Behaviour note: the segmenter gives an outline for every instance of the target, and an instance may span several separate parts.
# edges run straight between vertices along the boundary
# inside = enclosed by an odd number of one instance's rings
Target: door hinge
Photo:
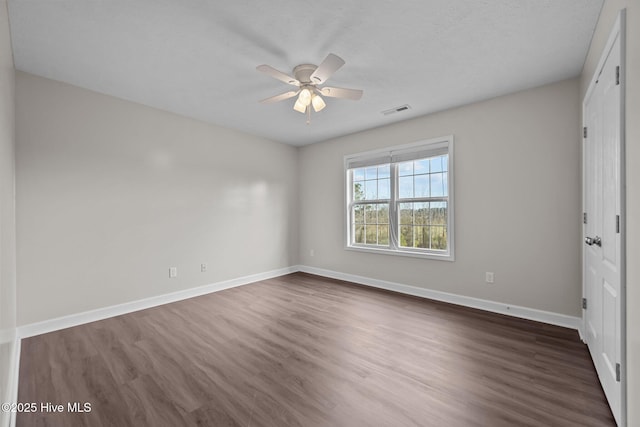
[[[621,367],[620,363],[616,363],[616,381],[619,382],[621,381]]]
[[[619,85],[620,83],[620,66],[616,66],[616,85]]]
[[[587,300],[586,298],[582,298],[582,308],[586,310],[587,308]]]
[[[587,126],[583,127],[583,138],[587,138],[587,127],[585,127]]]
[[[587,212],[583,213],[583,224],[587,224],[587,213],[585,213]]]
[[[616,233],[620,233],[620,216],[618,215],[616,215]]]

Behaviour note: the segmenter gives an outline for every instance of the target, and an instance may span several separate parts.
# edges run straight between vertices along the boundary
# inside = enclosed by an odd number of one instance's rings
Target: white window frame
[[[454,140],[452,135],[370,151],[357,153],[344,156],[345,198],[345,250],[442,260],[455,261],[454,250],[455,243],[454,222]],[[441,250],[399,247],[398,242],[399,225],[397,208],[398,203],[415,201],[411,199],[398,199],[397,166],[405,158],[419,159],[437,155],[440,154],[448,154],[448,169],[447,173],[448,187],[448,194],[445,198],[447,202],[447,251]],[[389,248],[351,243],[352,227],[353,168],[376,165],[390,164],[391,196],[389,200]]]

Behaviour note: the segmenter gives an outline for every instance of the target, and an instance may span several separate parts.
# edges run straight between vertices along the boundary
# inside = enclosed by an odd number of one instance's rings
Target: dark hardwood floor
[[[22,340],[18,402],[37,402],[38,412],[17,414],[18,426],[328,426],[615,426],[586,348],[572,330],[388,292],[302,273],[298,273]],[[91,412],[69,413],[68,402],[91,403]],[[40,405],[47,402],[65,405],[62,413],[42,412]]]

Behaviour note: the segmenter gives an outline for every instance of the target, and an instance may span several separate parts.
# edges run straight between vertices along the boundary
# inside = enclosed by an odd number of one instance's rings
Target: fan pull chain
[[[309,104],[307,107],[307,119],[306,124],[309,125],[311,120],[311,107]]]

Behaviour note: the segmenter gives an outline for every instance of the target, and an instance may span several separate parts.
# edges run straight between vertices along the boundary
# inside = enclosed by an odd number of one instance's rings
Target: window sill
[[[382,248],[377,248],[357,246],[350,246],[345,246],[345,250],[360,252],[374,253],[376,254],[400,256],[435,260],[446,261],[455,261],[453,254],[449,253],[438,254],[431,252],[427,253],[425,252],[394,250]]]

